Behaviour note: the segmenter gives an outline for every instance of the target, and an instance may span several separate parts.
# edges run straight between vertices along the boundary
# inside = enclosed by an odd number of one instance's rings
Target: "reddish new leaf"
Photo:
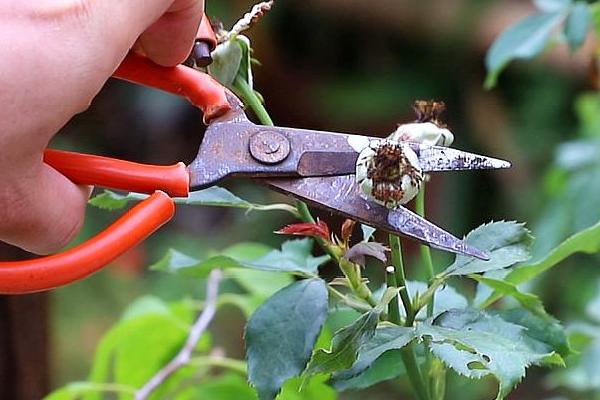
[[[288,225],[274,233],[283,234],[287,234],[303,236],[315,237],[319,237],[327,241],[331,241],[331,236],[329,228],[325,222],[318,220],[317,223],[299,223]]]
[[[343,243],[346,244],[348,243],[352,235],[353,230],[356,223],[356,221],[350,219],[346,219],[342,226],[341,231],[341,235]]]

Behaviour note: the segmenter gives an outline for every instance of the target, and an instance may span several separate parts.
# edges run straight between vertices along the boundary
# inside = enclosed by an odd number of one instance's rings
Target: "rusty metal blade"
[[[214,122],[207,130],[195,160],[188,166],[191,187],[198,188],[209,186],[228,176],[262,177],[285,176],[322,176],[354,174],[357,154],[348,141],[349,135],[330,132],[256,125],[248,122],[226,122]],[[251,149],[258,135],[266,136],[265,148],[276,153],[275,147],[283,145],[290,151],[284,158],[271,163],[262,161],[252,154]],[[268,155],[265,151],[264,158],[268,161]],[[257,147],[257,151],[265,150]],[[276,146],[271,149],[269,145]]]
[[[256,177],[291,177],[302,176],[306,177],[348,175],[355,173],[356,161],[359,152],[372,141],[382,139],[357,135],[311,130],[255,125],[239,116],[234,119],[212,123],[206,132],[196,159],[188,166],[191,187],[198,188],[209,186],[226,177],[233,176]],[[442,147],[413,143],[408,143],[417,154],[424,172],[497,168],[508,168],[511,164],[501,160]]]
[[[466,152],[451,148],[414,143],[408,143],[419,157],[419,162],[423,172],[486,169],[501,169],[510,168],[510,162],[494,158]]]
[[[455,253],[464,254],[485,260],[489,259],[488,255],[459,239],[409,210],[403,207],[396,210],[391,210],[362,198],[353,176],[335,176],[329,177],[294,179],[279,178],[275,179],[259,179],[276,190],[300,199],[316,207],[354,219],[382,230],[401,235],[417,240],[430,246]]]

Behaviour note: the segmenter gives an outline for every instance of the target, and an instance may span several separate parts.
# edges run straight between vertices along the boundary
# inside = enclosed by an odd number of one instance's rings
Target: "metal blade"
[[[414,143],[409,143],[410,147],[414,150],[418,157],[421,168],[425,172],[463,170],[486,169],[502,169],[512,167],[510,162],[494,158],[466,152],[451,148]]]
[[[306,177],[348,175],[354,174],[358,153],[372,141],[382,139],[366,136],[311,130],[255,125],[238,117],[232,121],[212,123],[206,132],[196,159],[188,166],[191,187],[198,188],[209,186],[228,176],[261,177],[290,177],[301,176]],[[424,172],[456,170],[499,168],[509,168],[510,163],[492,158],[443,147],[425,145],[416,143],[408,143],[417,154]]]
[[[489,259],[488,255],[466,243],[409,210],[402,207],[396,210],[391,210],[362,198],[353,176],[337,176],[331,177],[292,179],[281,178],[261,180],[276,190],[300,199],[307,202],[311,205],[354,219],[379,229],[415,239],[433,247],[452,252],[472,256],[485,260]]]

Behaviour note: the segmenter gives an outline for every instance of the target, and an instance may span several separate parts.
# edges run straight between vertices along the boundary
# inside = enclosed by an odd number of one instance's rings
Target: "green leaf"
[[[448,366],[460,374],[472,379],[478,379],[487,375],[493,375],[499,382],[498,400],[506,397],[517,383],[524,377],[526,368],[531,365],[564,365],[563,360],[551,343],[541,341],[539,336],[531,336],[527,327],[508,322],[497,315],[493,315],[479,310],[465,309],[467,310],[450,310],[436,318],[434,324],[426,323],[417,325],[416,330],[421,339],[428,339],[426,343],[430,350]]]
[[[87,203],[101,209],[110,210],[114,210],[121,209],[127,206],[128,203],[133,200],[138,201],[146,197],[143,195],[136,195],[141,197],[134,199],[133,194],[123,195],[118,194],[109,190],[105,190],[104,192],[92,198]]]
[[[447,268],[444,274],[448,276],[465,275],[490,271],[509,267],[517,263],[529,259],[532,240],[529,230],[525,228],[524,224],[520,224],[515,222],[493,222],[481,226],[470,232],[466,237],[466,242],[475,247],[488,253],[490,260],[485,261],[472,257],[461,255],[457,256],[454,263]]]
[[[592,16],[588,4],[583,1],[578,1],[572,8],[566,22],[564,32],[571,51],[577,50],[584,42],[591,24]]]
[[[536,262],[519,266],[510,272],[505,279],[507,281],[513,284],[518,285],[533,279],[556,265],[571,255],[580,252],[590,254],[597,253],[600,249],[600,222],[591,227],[572,235],[543,258]],[[498,298],[498,294],[494,293],[484,304],[490,304]]]
[[[563,12],[548,12],[527,17],[505,30],[495,41],[489,50],[486,57],[486,65],[488,72],[485,85],[488,88],[492,88],[496,84],[498,76],[508,63],[515,59],[529,59],[538,55],[544,50],[548,43],[554,30],[563,20],[565,16]]]
[[[49,394],[48,396],[44,397],[44,400],[77,400],[81,399],[81,396],[92,393],[101,396],[102,393],[120,393],[126,395],[126,398],[133,398],[136,388],[131,386],[121,385],[101,384],[90,382],[73,382]]]
[[[178,400],[195,400],[199,399],[222,400],[253,400],[257,399],[255,391],[247,384],[246,379],[236,374],[227,374],[222,376],[212,377],[208,381],[198,384],[196,383],[191,387],[174,397]]]
[[[190,192],[187,198],[177,198],[176,201],[180,204],[192,205],[226,207],[245,208],[251,208],[252,204],[247,201],[242,199],[225,189],[217,186],[214,186],[201,190]]]
[[[213,58],[213,62],[208,67],[208,73],[225,86],[231,89],[235,89],[234,84],[237,78],[243,79],[248,85],[250,89],[253,89],[252,60],[251,54],[252,52],[250,41],[245,35],[238,34],[222,43],[220,43],[212,54]]]
[[[183,345],[189,332],[189,326],[172,317],[155,315],[150,315],[131,321],[127,334],[123,335],[115,349],[114,356],[114,376],[115,382],[140,387],[144,384],[157,372],[176,355]]]
[[[579,95],[575,100],[575,110],[580,123],[580,135],[586,137],[597,138],[600,134],[600,95],[596,92],[587,92]],[[598,140],[591,143],[588,141],[577,141],[574,143],[581,143],[579,150],[582,150],[585,155],[589,154],[590,150],[582,147],[586,145],[590,146],[592,154],[598,154]],[[595,159],[584,157],[588,163],[598,162],[599,157],[595,157]]]
[[[289,379],[284,385],[281,392],[277,398],[277,400],[337,400],[337,393],[332,387],[326,384],[327,379],[327,375],[317,375],[306,379],[299,377]]]
[[[343,370],[334,371],[332,379],[337,388],[337,382],[344,382],[360,374],[369,368],[383,354],[391,350],[403,348],[415,338],[415,332],[412,328],[392,326],[388,326],[377,329],[372,337],[363,343],[359,349],[358,356],[351,368]]]
[[[335,388],[340,391],[367,388],[381,382],[393,379],[405,374],[406,370],[403,363],[400,350],[391,350],[384,353],[371,364],[368,368],[358,375],[344,380],[342,379],[335,380],[333,383]]]
[[[229,276],[248,292],[258,296],[265,300],[272,295],[290,284],[294,281],[294,277],[290,274],[266,271],[246,269],[232,269],[227,271],[227,276]]]
[[[600,249],[600,221],[594,225],[573,235],[568,238],[544,257],[536,262],[519,266],[508,273],[504,280],[513,284],[518,285],[531,280],[548,270],[557,265],[569,256],[580,252],[590,254],[597,253]],[[501,296],[500,292],[495,291],[480,303],[480,307],[486,307],[498,300]]]
[[[555,12],[564,11],[572,4],[572,0],[534,0],[534,3],[540,11],[549,12]]]
[[[149,296],[144,296],[137,299],[126,308],[121,317],[121,321],[124,321],[141,317],[148,315],[170,315],[171,311],[168,304],[158,297],[147,295]]]
[[[212,62],[207,68],[210,75],[226,87],[231,87],[232,83],[239,72],[243,54],[242,48],[237,41],[228,40],[216,46],[218,47],[212,53]]]
[[[435,291],[435,300],[433,314],[434,317],[445,311],[455,308],[461,309],[467,307],[469,303],[466,297],[461,294],[453,287],[447,284],[446,284]],[[407,281],[408,292],[413,296],[424,293],[428,287],[427,283],[418,281]],[[416,319],[423,320],[427,318],[427,310],[424,308],[418,312]],[[406,314],[403,306],[401,304],[399,308],[402,317],[405,318]]]
[[[197,206],[209,206],[239,208],[252,210],[257,209],[277,209],[279,205],[267,206],[255,204],[249,202],[238,197],[226,189],[217,186],[213,186],[206,189],[190,192],[188,197],[173,198],[177,204]],[[140,201],[146,199],[148,195],[132,192],[125,195],[122,195],[106,189],[105,191],[89,200],[89,204],[102,209],[113,210],[124,208],[129,202],[136,201]],[[284,209],[283,204],[279,209]]]
[[[316,350],[307,368],[306,374],[329,373],[350,368],[357,359],[359,349],[373,337],[378,323],[381,310],[377,308],[365,313],[351,325],[347,326],[336,332],[332,340],[332,345],[330,350],[320,349]]]
[[[304,239],[287,241],[283,243],[280,250],[273,249],[260,257],[252,257],[240,251],[236,248],[230,248],[224,251],[223,254],[210,257],[201,261],[172,249],[157,263],[151,266],[150,269],[176,273],[186,276],[204,278],[214,269],[247,268],[275,272],[289,272],[304,275],[311,275],[315,273],[320,265],[329,260],[329,256],[315,257],[311,255],[313,244],[312,239],[306,238]]]
[[[534,314],[544,319],[551,320],[552,318],[546,311],[541,300],[535,295],[528,293],[521,292],[516,286],[506,281],[478,275],[469,275],[470,278],[475,280],[478,282],[486,285],[504,296],[508,296],[512,297],[519,302],[520,305]]]
[[[330,256],[323,256],[315,257],[311,255],[313,245],[313,241],[309,238],[295,240],[290,240],[283,243],[280,250],[274,250],[260,258],[248,263],[244,263],[245,267],[260,269],[270,271],[281,271],[313,274],[317,272],[317,268],[324,263],[329,260]]]
[[[96,351],[89,379],[92,383],[102,383],[111,381],[111,372],[114,372],[114,382],[134,386],[140,386],[165,364],[179,349],[185,340],[188,331],[189,325],[178,318],[161,312],[147,312],[135,317],[131,315],[113,327],[102,339]],[[101,395],[97,393],[88,393],[84,398],[88,400],[102,399]]]
[[[596,323],[600,323],[600,281],[597,285],[598,288],[595,297],[587,304],[586,309],[586,313],[589,318]],[[599,335],[600,335],[600,330],[598,331]]]
[[[592,16],[592,22],[594,30],[597,36],[600,32],[600,4],[596,3],[592,3],[594,4],[590,4],[590,9]]]
[[[554,388],[558,386],[562,386],[578,392],[584,392],[597,393],[600,388],[600,368],[598,368],[598,361],[600,358],[600,340],[594,339],[584,348],[578,356],[573,359],[569,359],[569,363],[568,368],[557,371],[549,376],[546,381],[550,388]],[[592,328],[597,331],[599,327]]]
[[[210,257],[202,261],[184,254],[174,249],[169,249],[163,258],[148,268],[151,270],[160,271],[179,274],[186,277],[203,278],[207,277],[212,269],[243,268],[242,264],[230,257],[220,255],[216,256]]]
[[[548,345],[563,357],[569,356],[573,353],[564,328],[557,320],[548,320],[535,315],[527,310],[516,308],[502,311],[498,314],[506,321],[526,328],[527,337],[535,341],[544,343]]]
[[[326,283],[320,279],[309,279],[296,282],[276,293],[261,306],[257,309],[248,322],[245,333],[248,363],[249,379],[252,384],[257,390],[261,400],[271,400],[277,395],[285,381],[290,378],[299,375],[304,369],[310,358],[313,348],[327,315],[328,303],[328,293]]]

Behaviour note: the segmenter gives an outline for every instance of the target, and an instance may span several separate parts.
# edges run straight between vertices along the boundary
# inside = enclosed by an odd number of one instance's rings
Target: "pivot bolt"
[[[259,162],[267,164],[275,164],[284,160],[290,154],[290,145],[288,139],[279,132],[266,130],[264,131],[259,131],[250,138],[249,145],[249,149],[252,156]]]

